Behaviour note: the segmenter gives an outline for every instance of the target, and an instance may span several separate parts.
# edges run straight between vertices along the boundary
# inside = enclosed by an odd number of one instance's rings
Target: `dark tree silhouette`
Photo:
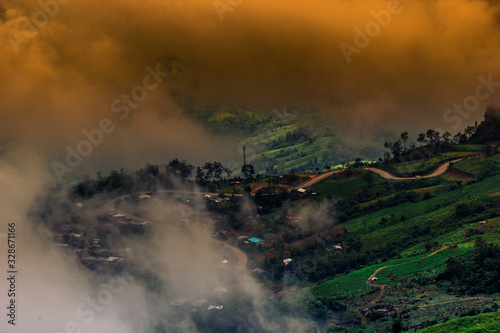
[[[408,137],[408,132],[404,132],[401,134],[401,138],[403,142],[403,152],[407,151],[406,150],[406,141],[408,140],[409,136]]]
[[[425,144],[427,143],[426,135],[424,133],[420,133],[418,136],[417,140],[420,144],[420,148],[421,147]]]
[[[255,174],[254,168],[252,164],[246,164],[242,167],[241,171],[243,174],[245,178],[247,178],[251,175]]]
[[[449,143],[451,137],[451,133],[447,131],[447,132],[444,133],[442,137],[444,142],[447,144]]]
[[[367,186],[370,187],[372,187],[374,182],[374,177],[372,173],[370,172],[366,173],[363,177],[363,179],[367,182]]]
[[[185,160],[181,161],[180,162],[177,158],[168,163],[167,170],[168,171],[179,176],[183,179],[185,180],[187,178],[192,174],[194,167],[186,162]]]

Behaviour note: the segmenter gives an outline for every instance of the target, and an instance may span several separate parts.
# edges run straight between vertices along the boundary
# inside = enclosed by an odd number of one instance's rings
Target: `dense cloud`
[[[97,128],[101,119],[109,118],[117,128],[77,167],[81,171],[94,171],[99,168],[141,165],[139,159],[159,160],[159,154],[202,161],[226,151],[227,158],[237,155],[235,149],[207,137],[203,129],[184,117],[169,95],[173,89],[201,105],[214,104],[247,106],[265,109],[290,105],[317,112],[333,119],[341,126],[367,132],[390,128],[421,131],[431,126],[456,131],[480,118],[485,106],[499,98],[498,83],[475,90],[482,83],[478,77],[499,83],[500,75],[496,61],[499,50],[498,7],[490,1],[453,0],[388,2],[380,0],[358,1],[200,1],[122,1],[114,4],[91,0],[83,2],[50,0],[45,7],[34,1],[5,1],[0,33],[3,39],[0,60],[2,76],[0,108],[2,143],[7,148],[28,146],[37,150],[49,160],[63,162],[67,144],[74,149],[84,137],[81,130]],[[175,59],[182,65],[182,74],[175,79],[165,77],[123,121],[111,109],[112,102],[124,94],[131,94],[149,73],[145,68],[169,59]],[[453,103],[470,105],[465,112],[453,111]]]
[[[25,212],[36,210],[43,201],[35,200],[35,193],[43,193],[49,174],[41,172],[36,160],[31,164],[24,165],[1,163],[0,170],[1,199],[5,206],[0,213],[0,220],[16,223],[16,257],[15,306],[16,311],[15,326],[8,325],[5,319],[0,322],[1,332],[97,332],[163,332],[161,328],[168,332],[188,333],[220,331],[252,331],[273,332],[284,329],[288,332],[317,332],[317,325],[307,316],[288,313],[260,286],[227,245],[213,238],[212,220],[201,202],[192,207],[173,199],[152,200],[148,210],[151,232],[141,236],[115,234],[109,241],[113,250],[124,254],[126,273],[116,274],[97,273],[84,267],[69,249],[56,246],[53,242],[54,230],[50,225],[60,219],[64,205],[51,206],[49,224],[33,224],[39,217]],[[95,200],[91,203],[83,201],[87,217],[99,213],[107,199]],[[4,233],[0,231],[0,250],[7,254],[7,244]],[[4,291],[9,288],[9,281],[2,279],[0,287]],[[224,311],[208,309],[210,305],[223,306]],[[92,226],[84,229],[88,239],[92,233]],[[5,305],[9,300],[3,292],[0,301]],[[65,199],[58,195],[51,199],[64,203]],[[5,259],[0,265],[3,271],[7,271]],[[94,219],[87,218],[83,224],[93,223]],[[131,208],[124,204],[119,207],[125,211]],[[228,265],[221,263],[225,259],[230,260]]]
[[[131,322],[151,297],[140,284],[132,283],[106,309],[105,314],[86,325],[75,311],[81,303],[100,291],[91,282],[91,274],[77,266],[73,259],[45,245],[46,230],[38,228],[35,234],[27,221],[26,214],[36,193],[53,180],[52,161],[66,164],[67,147],[76,150],[88,133],[96,143],[92,147],[79,146],[88,153],[80,162],[74,160],[71,176],[119,167],[134,168],[144,164],[169,161],[175,157],[197,163],[218,159],[227,160],[239,157],[237,149],[225,140],[213,138],[189,118],[170,96],[173,90],[201,105],[216,104],[255,107],[270,110],[287,105],[313,111],[334,120],[339,126],[369,134],[392,129],[422,131],[432,126],[455,131],[481,119],[483,107],[499,99],[500,72],[498,64],[499,45],[498,6],[494,1],[440,0],[403,1],[389,12],[387,0],[233,1],[226,0],[122,1],[4,0],[0,14],[0,148],[1,222],[16,221],[19,225],[21,307],[20,315],[26,332],[63,329],[65,323],[75,317],[87,332],[117,332],[138,331]],[[215,256],[208,241],[210,232],[200,230],[197,234],[199,246],[176,252],[191,237],[160,231],[153,243],[154,249],[177,254],[156,258],[149,263],[166,268],[161,279],[191,291],[195,284],[206,291],[216,283],[213,276],[206,287],[197,280],[183,281],[186,275],[201,276],[209,270],[203,261]],[[245,275],[240,277],[256,304],[265,298],[253,281]],[[196,256],[199,270],[170,274],[183,261]],[[163,76],[165,64],[175,58],[183,68],[176,78]],[[142,100],[136,107],[134,101],[127,103],[121,95],[135,94]],[[370,41],[355,31],[372,27]],[[465,111],[454,111],[455,104],[467,103]],[[305,323],[288,321],[300,331]],[[151,253],[145,251],[136,257],[137,261]],[[340,45],[354,52],[346,56]],[[375,24],[375,16],[385,22]],[[1,252],[6,253],[3,237]],[[272,328],[277,322],[265,322]],[[171,213],[157,212],[160,217]]]

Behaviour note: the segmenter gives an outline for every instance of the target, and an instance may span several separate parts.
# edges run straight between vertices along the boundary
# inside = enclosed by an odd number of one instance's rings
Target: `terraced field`
[[[330,297],[336,299],[359,297],[373,293],[375,289],[366,283],[370,278],[375,276],[379,279],[375,284],[387,284],[396,277],[406,277],[420,271],[432,270],[444,264],[449,258],[458,256],[467,251],[466,247],[459,247],[455,249],[450,249],[446,248],[429,256],[429,254],[393,260],[383,263],[366,267],[337,278],[331,280],[314,287],[313,291],[317,296]],[[374,275],[377,270],[379,271]]]
[[[456,248],[446,248],[428,257],[423,257],[407,261],[401,264],[392,265],[388,263],[388,267],[380,271],[376,276],[378,279],[377,284],[387,284],[391,282],[391,280],[398,278],[413,277],[417,272],[428,271],[435,276],[436,268],[443,266],[448,259],[459,256],[469,250],[464,246],[460,246]]]
[[[456,333],[477,333],[481,332],[496,333],[500,332],[500,312],[495,312],[493,313],[480,314],[476,316],[469,316],[448,321],[448,322],[440,324],[418,331],[420,333],[447,333],[451,332]]]
[[[395,169],[397,173],[409,173],[426,170],[436,167],[441,164],[445,161],[452,159],[462,158],[467,156],[471,156],[471,154],[479,154],[475,152],[473,153],[468,151],[466,152],[448,152],[432,158],[411,163],[401,163],[396,165]]]

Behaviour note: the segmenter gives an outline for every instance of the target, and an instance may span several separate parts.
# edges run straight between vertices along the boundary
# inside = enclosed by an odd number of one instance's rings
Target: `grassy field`
[[[339,180],[335,180],[335,176],[330,177],[324,181],[323,181],[312,186],[311,189],[315,192],[319,193],[336,198],[343,198],[348,197],[355,193],[359,188],[367,185],[366,181],[363,178],[364,174],[370,172],[362,170],[350,178],[346,179]],[[385,180],[377,174],[373,174],[374,178],[374,185],[377,185]]]
[[[466,190],[462,189],[457,189],[453,191],[444,192],[427,200],[415,202],[406,202],[396,206],[385,208],[369,214],[348,221],[342,225],[351,233],[362,235],[367,231],[378,228],[382,217],[388,218],[393,214],[398,218],[405,214],[408,222],[387,228],[386,232],[380,231],[385,234],[398,233],[392,228],[399,228],[411,225],[420,225],[424,226],[434,219],[434,223],[430,223],[429,225],[439,224],[439,220],[443,214],[448,216],[455,204],[462,202],[464,193],[469,196],[468,200],[474,200],[478,202],[482,201],[481,197],[497,189],[500,185],[500,174],[482,182],[469,185]],[[415,217],[415,221],[410,220]]]
[[[425,187],[413,190],[412,191],[416,193],[420,199],[428,192],[432,195],[436,195],[444,192],[449,189],[449,185],[437,185],[435,186]],[[379,198],[360,204],[360,207],[363,208],[369,207],[375,205],[380,201],[385,201],[395,197],[396,195],[397,194],[393,194]]]
[[[447,333],[451,332],[456,333],[491,333],[500,332],[500,312],[490,313],[480,314],[476,316],[468,316],[451,320],[445,323],[440,324],[418,331],[420,333]]]
[[[440,244],[463,244],[462,247],[467,246],[471,246],[475,239],[475,238],[480,236],[493,243],[500,244],[500,217],[485,220],[486,224],[480,225],[477,223],[468,224],[453,230],[445,234],[434,237],[432,242],[437,242]],[[425,250],[424,244],[420,243],[413,247],[411,247],[401,253],[405,257],[414,255],[416,253],[423,253]],[[471,230],[475,232],[470,232]]]
[[[461,171],[476,175],[476,176],[479,174],[484,163],[487,158],[492,160],[496,162],[498,166],[499,163],[500,165],[500,155],[496,154],[498,155],[496,155],[492,157],[480,156],[476,156],[469,158],[466,160],[459,161],[453,164],[453,167]]]
[[[315,171],[317,167],[322,171],[325,165],[337,165],[343,161],[352,161],[359,157],[366,159],[376,159],[383,153],[382,145],[373,145],[364,149],[350,146],[341,139],[346,135],[341,130],[337,130],[334,125],[326,120],[298,110],[280,110],[278,114],[262,110],[236,108],[232,107],[209,107],[202,109],[191,110],[187,112],[196,119],[210,132],[220,135],[230,135],[234,149],[240,151],[244,144],[247,148],[247,161],[253,164],[257,173],[278,174],[284,174],[289,172],[293,169],[297,171]],[[301,133],[305,135],[295,139],[286,138],[289,133],[292,137],[294,133]],[[234,165],[235,170],[239,170],[242,165]]]
[[[457,151],[464,152],[475,152],[482,151],[484,146],[479,144],[454,144],[456,145],[452,145],[452,148]]]
[[[460,255],[466,251],[467,247],[459,248],[453,249],[445,249],[427,258],[425,258],[429,253],[406,258],[402,258],[363,268],[350,273],[315,286],[312,291],[318,296],[329,297],[337,299],[360,297],[372,293],[379,289],[366,285],[367,279],[378,269],[387,266],[387,267],[379,271],[377,284],[385,284],[390,282],[390,280],[396,277],[402,277],[409,276],[419,271],[431,270],[445,263],[448,258]]]
[[[362,296],[376,292],[376,289],[366,284],[366,281],[375,270],[385,265],[386,263],[383,264],[375,265],[363,268],[352,272],[340,277],[336,278],[313,287],[313,293],[320,297],[327,297],[335,299],[353,298]]]
[[[349,238],[358,240],[367,252],[394,246],[404,249],[396,254],[402,257],[361,268],[317,285],[311,289],[319,299],[334,300],[345,305],[352,318],[361,318],[359,309],[368,309],[371,315],[364,315],[364,325],[345,326],[337,331],[348,332],[353,329],[365,329],[380,332],[390,331],[390,316],[376,310],[375,306],[397,306],[400,313],[406,313],[403,320],[405,326],[412,328],[423,327],[448,320],[475,308],[484,309],[496,304],[494,295],[457,296],[447,293],[439,283],[432,283],[440,273],[445,271],[447,259],[461,257],[474,248],[476,238],[482,237],[489,242],[500,244],[500,210],[491,207],[500,207],[500,174],[480,181],[475,177],[465,186],[459,187],[454,180],[447,180],[446,173],[436,185],[417,188],[406,182],[418,196],[417,202],[405,202],[395,206],[381,209],[347,221],[341,224]],[[489,316],[471,318],[482,319],[476,323],[467,321],[449,322],[432,327],[421,332],[500,332],[497,315],[490,315],[496,318],[489,323]],[[315,185],[314,190],[339,197],[352,195],[358,188],[366,185],[360,175],[349,179],[337,181],[331,179]],[[475,156],[456,163],[455,167],[459,170],[477,175],[484,169],[485,156]],[[490,207],[489,216],[478,214],[473,217],[460,217],[456,215],[456,207],[463,202],[472,208],[481,206]],[[380,287],[367,285],[366,280],[378,269],[376,285],[386,285],[381,299],[376,298],[381,292]],[[378,204],[378,199],[359,205],[363,208]],[[379,199],[384,200],[396,197],[397,191]],[[421,200],[426,191],[432,194],[430,198]],[[500,159],[498,155],[491,158],[498,166]],[[385,316],[386,320],[377,320],[378,316]],[[445,248],[427,257],[431,252]]]
[[[456,248],[446,248],[428,257],[422,257],[418,259],[411,259],[405,263],[391,266],[391,263],[386,263],[390,266],[380,271],[377,275],[378,280],[376,284],[385,284],[390,283],[393,279],[397,278],[414,277],[416,272],[428,271],[435,277],[437,268],[444,265],[448,259],[459,256],[468,251],[469,247],[467,246],[460,246]]]
[[[414,163],[403,163],[395,165],[395,169],[398,174],[405,173],[410,173],[419,171],[428,170],[439,166],[445,161],[452,159],[456,159],[472,155],[470,152],[447,152],[435,157]]]
[[[357,176],[349,179],[343,180],[335,180],[331,177],[323,182],[313,185],[311,189],[315,192],[320,193],[331,196],[337,198],[341,198],[349,196],[355,193],[356,190],[360,187],[366,185],[366,183],[361,176]]]

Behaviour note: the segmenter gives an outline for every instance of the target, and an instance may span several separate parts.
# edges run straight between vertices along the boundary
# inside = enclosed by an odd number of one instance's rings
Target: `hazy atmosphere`
[[[391,127],[419,132],[430,119],[445,130],[456,130],[482,118],[482,110],[498,96],[499,71],[497,62],[499,50],[498,8],[493,1],[400,1],[391,14],[387,1],[233,1],[234,6],[222,1],[125,1],[106,3],[91,0],[83,2],[68,1],[47,5],[53,15],[41,14],[49,11],[34,1],[3,1],[1,65],[2,76],[0,110],[4,151],[12,149],[30,149],[50,160],[64,157],[66,144],[73,147],[83,138],[82,130],[96,128],[103,117],[111,119],[116,128],[80,167],[90,171],[104,165],[140,165],[145,159],[157,162],[159,154],[201,162],[216,154],[222,158],[234,157],[236,152],[220,148],[229,144],[208,139],[204,130],[186,118],[170,97],[172,90],[179,90],[193,98],[196,103],[257,107],[265,110],[293,106],[331,118],[340,126],[350,128],[368,138],[370,133]],[[157,63],[174,58],[182,65],[182,72],[175,80],[167,78],[153,89],[123,121],[110,109],[113,101],[142,83],[147,74],[146,67],[155,68]],[[476,106],[473,100],[463,114],[445,112],[471,95],[475,96],[480,76],[495,82],[478,93],[491,95]],[[381,11],[390,14],[379,18],[384,24],[370,31],[370,24]],[[356,28],[367,31],[374,37],[356,38]]]
[[[316,313],[302,312],[290,297],[305,295],[297,289],[327,281],[334,273],[314,277],[313,271],[322,264],[308,257],[294,266],[282,261],[299,253],[297,242],[305,249],[312,239],[324,244],[313,250],[331,259],[330,244],[343,252],[358,240],[342,242],[341,237],[354,237],[337,224],[357,219],[349,231],[361,236],[378,229],[354,212],[369,209],[398,190],[411,191],[416,187],[371,190],[387,180],[364,176],[368,169],[339,178],[358,177],[365,189],[334,191],[306,184],[302,174],[282,180],[289,173],[330,171],[330,166],[383,157],[384,141],[398,139],[401,132],[411,133],[402,153],[412,144],[417,145],[417,135],[430,129],[454,134],[483,121],[485,108],[500,101],[500,3],[493,0],[126,0],[115,1],[78,0],[0,0],[0,243],[2,276],[0,306],[5,310],[7,283],[7,224],[16,221],[17,255],[18,325],[9,325],[1,312],[0,332],[26,333],[98,332],[212,332],[207,323],[227,332],[328,332],[341,324],[318,320]],[[107,246],[125,258],[127,275],[101,275],[84,267],[75,254],[52,245],[55,228],[71,228],[82,219],[109,219],[110,211],[147,221],[152,228],[142,236],[120,232],[109,238]],[[301,141],[323,145],[312,162],[273,161],[277,154],[299,156],[315,149],[284,144],[268,138],[282,126],[307,123],[306,130],[293,132]],[[105,176],[112,170],[137,170],[148,164],[162,166],[146,176],[133,173],[133,185],[113,191],[103,185],[87,186],[100,171]],[[175,304],[181,298],[206,301],[214,314],[222,303],[230,312],[231,318],[179,314]],[[220,130],[202,115],[210,108],[221,108],[218,122],[231,112],[241,112],[257,124]],[[260,182],[247,184],[248,175],[242,170],[244,143],[258,173],[270,175]],[[228,176],[213,179],[199,167],[208,161],[220,161]],[[336,275],[394,258],[396,253],[390,252],[353,264]],[[416,179],[438,166],[429,164],[410,175],[396,168],[385,170],[404,179]],[[177,158],[192,164],[188,177],[178,177],[181,169],[164,165]],[[111,296],[101,311],[84,305],[91,298]],[[247,267],[234,263],[240,247],[250,256]],[[154,197],[145,207],[137,203],[136,194]],[[276,287],[276,276],[295,289],[285,291]],[[263,244],[250,249],[248,238],[258,235]],[[395,213],[404,221],[414,211],[409,207]],[[84,212],[75,220],[74,205],[83,202]],[[439,163],[456,162],[463,155],[439,159]],[[346,209],[354,199],[359,199],[360,207]],[[301,186],[308,189],[307,200],[300,196]],[[322,300],[331,311],[339,304]],[[81,234],[102,229],[86,226]],[[442,186],[430,181],[420,187]],[[86,176],[85,185],[73,187]],[[281,189],[294,194],[278,196]],[[394,153],[395,162],[413,161],[401,159]],[[363,307],[355,303],[353,313]]]

